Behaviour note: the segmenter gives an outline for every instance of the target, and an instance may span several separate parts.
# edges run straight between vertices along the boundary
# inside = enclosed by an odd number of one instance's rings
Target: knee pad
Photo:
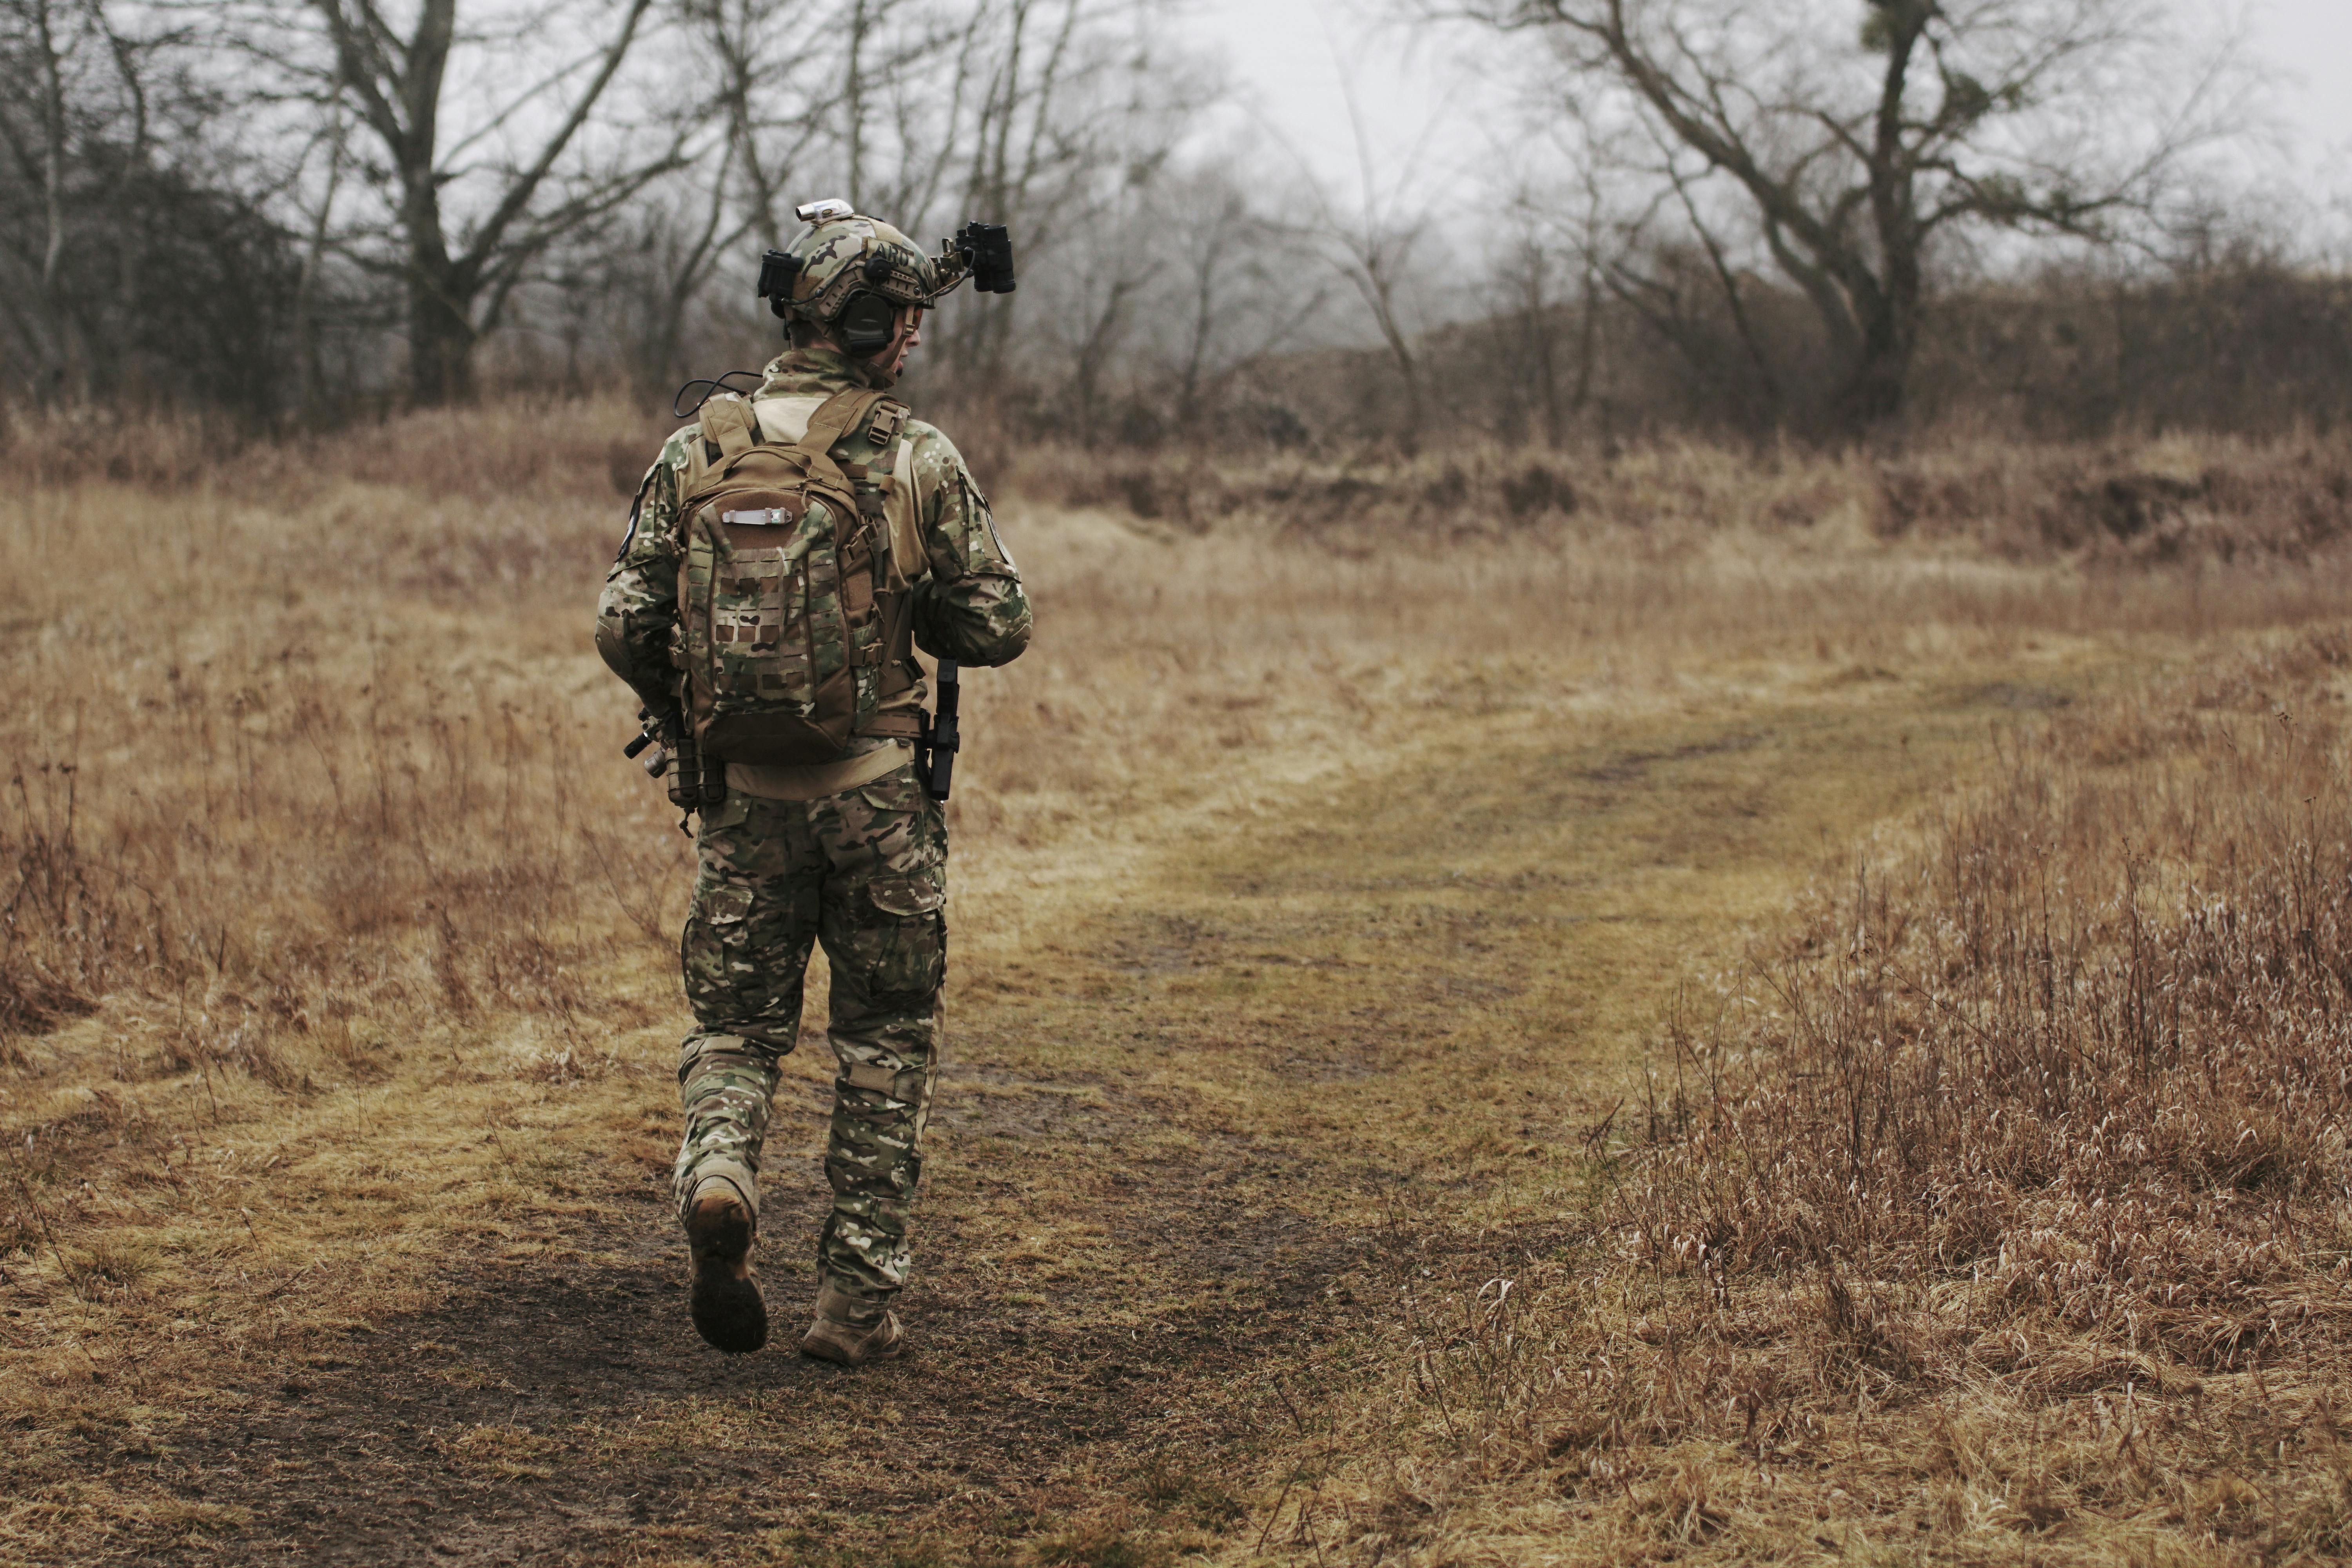
[[[929,1067],[893,1068],[872,1063],[853,1063],[843,1066],[836,1081],[854,1089],[883,1094],[915,1110],[919,1117],[927,1113],[935,1070]]]

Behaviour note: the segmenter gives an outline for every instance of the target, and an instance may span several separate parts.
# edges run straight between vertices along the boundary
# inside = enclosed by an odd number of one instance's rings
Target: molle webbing
[[[912,689],[918,682],[912,668],[912,593],[876,593],[877,609],[881,623],[875,650],[879,668],[878,700],[885,705]],[[846,464],[861,519],[867,524],[868,549],[888,549],[889,531],[882,488],[867,463]],[[877,399],[862,434],[865,444],[887,461],[909,414],[904,405],[885,397]],[[861,735],[914,740],[920,732],[920,717],[912,708],[877,712],[856,732]],[[911,474],[898,474],[895,479],[901,487],[911,482]],[[867,581],[878,584],[882,574],[876,569]],[[898,570],[904,574],[906,563],[898,563]]]
[[[892,520],[909,499],[895,492],[912,476],[892,473],[908,412],[877,389],[853,387],[826,395],[769,398],[765,409],[737,394],[707,402],[679,494],[680,594],[693,719],[711,757],[755,766],[813,766],[837,759],[852,736],[913,742],[922,722],[911,698],[920,676],[913,662],[909,561],[898,561]],[[797,521],[822,501],[814,534]]]

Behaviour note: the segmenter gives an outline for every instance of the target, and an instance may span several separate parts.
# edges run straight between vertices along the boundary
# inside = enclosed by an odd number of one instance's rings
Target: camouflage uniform
[[[894,742],[868,738],[851,749],[888,771],[812,798],[777,779],[796,770],[730,769],[727,800],[702,814],[695,897],[680,945],[685,987],[698,1025],[682,1042],[679,1079],[687,1126],[673,1180],[681,1218],[704,1181],[729,1181],[756,1215],[758,1170],[780,1058],[797,1040],[805,963],[822,942],[832,973],[829,1041],[839,1063],[825,1170],[835,1198],[818,1248],[821,1274],[854,1297],[877,1302],[906,1282],[910,1210],[920,1175],[922,1136],[940,1060],[947,841],[942,809],[921,790],[910,763],[869,755]],[[1021,654],[1030,638],[1031,611],[1017,572],[959,452],[935,426],[909,420],[901,449],[926,561],[912,566],[914,640],[926,653],[975,665],[1000,665]],[[679,554],[673,535],[679,486],[698,426],[675,434],[646,477],[600,605],[600,635],[619,652],[614,663],[648,700],[669,701]],[[826,395],[875,383],[865,366],[823,347],[792,350],[770,364],[755,399]],[[921,701],[920,681],[904,701]]]

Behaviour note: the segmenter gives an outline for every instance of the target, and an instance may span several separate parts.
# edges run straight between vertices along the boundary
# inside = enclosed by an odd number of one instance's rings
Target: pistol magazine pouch
[[[805,432],[791,443],[769,438],[753,403],[735,394],[712,397],[701,409],[701,443],[682,480],[678,510],[680,662],[686,678],[687,713],[709,763],[803,765],[837,761],[857,735],[911,740],[918,723],[914,711],[880,712],[883,703],[912,688],[910,583],[891,548],[885,485],[906,486],[909,476],[887,471],[905,409],[877,390],[850,390],[827,398],[807,414]],[[772,399],[759,406],[785,429],[809,400]],[[845,439],[874,459],[835,461],[831,450]]]

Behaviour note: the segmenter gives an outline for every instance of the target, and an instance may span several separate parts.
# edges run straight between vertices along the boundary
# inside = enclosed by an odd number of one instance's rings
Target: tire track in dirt
[[[458,1261],[436,1310],[376,1324],[320,1363],[246,1393],[239,1415],[100,1463],[243,1520],[236,1529],[136,1542],[137,1556],[215,1563],[1012,1562],[1044,1536],[1058,1562],[1159,1562],[1171,1545],[1231,1551],[1255,1501],[1252,1483],[1307,1430],[1291,1393],[1300,1369],[1359,1361],[1392,1325],[1395,1283],[1424,1270],[1431,1237],[1504,1201],[1516,1246],[1545,1246],[1585,1127],[1605,1105],[1664,987],[1811,865],[1802,847],[1903,805],[1931,764],[1917,724],[1897,743],[1884,713],[1853,703],[1760,717],[1751,709],[1613,724],[1570,739],[1470,727],[1385,773],[1322,785],[1170,846],[1118,907],[1066,910],[1065,940],[959,958],[951,1068],[941,1097],[905,1362],[849,1374],[790,1353],[814,1281],[803,1250],[823,1213],[814,1164],[821,1086],[792,1079],[780,1097],[761,1268],[778,1345],[739,1361],[702,1348],[685,1320],[682,1253],[656,1168],[618,1171],[572,1257],[551,1268]],[[1422,1215],[1419,1237],[1399,1230],[1400,1205]]]

